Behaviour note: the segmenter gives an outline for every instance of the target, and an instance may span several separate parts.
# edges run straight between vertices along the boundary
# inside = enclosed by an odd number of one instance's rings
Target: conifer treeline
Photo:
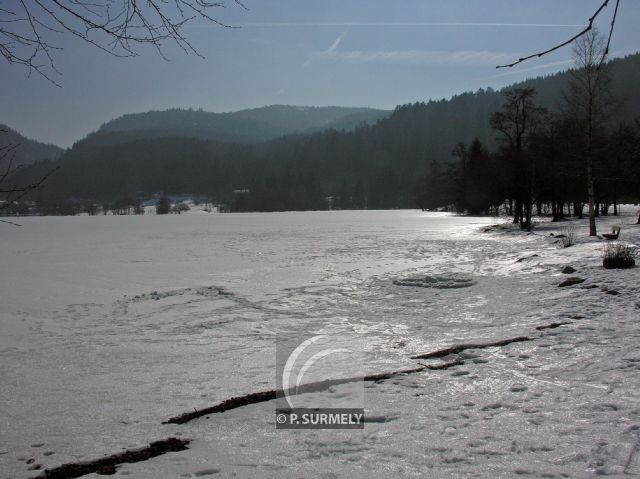
[[[330,130],[309,135],[289,136],[259,144],[234,144],[188,138],[149,138],[104,146],[93,141],[79,142],[54,164],[61,167],[31,199],[47,212],[77,211],[80,205],[114,203],[125,198],[148,199],[160,195],[196,195],[213,202],[227,205],[233,211],[271,211],[339,208],[348,209],[421,208],[450,207],[471,213],[490,213],[502,206],[523,225],[536,212],[547,212],[557,217],[570,214],[569,208],[580,214],[586,198],[580,125],[559,112],[562,90],[568,86],[567,73],[521,83],[508,91],[532,92],[524,98],[539,118],[518,143],[509,140],[508,113],[509,96],[489,89],[458,95],[451,99],[398,106],[391,116],[372,126],[365,124],[351,131]],[[593,161],[598,206],[601,211],[622,201],[635,201],[640,193],[638,149],[639,125],[633,120],[640,110],[640,93],[636,86],[640,71],[640,54],[611,62],[612,76],[611,89],[622,105],[598,133],[598,147]],[[22,184],[39,177],[54,165],[42,161],[15,174],[13,179]]]
[[[547,214],[556,219],[566,216],[581,216],[586,202],[586,179],[583,161],[579,153],[583,147],[582,134],[568,121],[556,116],[549,116],[542,127],[531,136],[523,155],[524,169],[516,165],[511,151],[504,144],[492,153],[477,138],[468,144],[460,144],[455,148],[456,160],[443,165],[434,161],[430,163],[428,173],[419,181],[417,198],[418,206],[424,209],[434,209],[442,207],[472,214],[496,214],[500,209],[514,217],[520,186],[532,183],[532,200],[533,214]],[[621,124],[613,131],[601,133],[594,169],[596,198],[596,215],[617,214],[618,204],[626,202],[637,202],[640,197],[640,121],[632,124]]]

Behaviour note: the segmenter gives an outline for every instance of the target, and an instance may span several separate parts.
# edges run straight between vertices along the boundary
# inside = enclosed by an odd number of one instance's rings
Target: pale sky
[[[28,78],[26,70],[0,60],[0,123],[5,123],[29,137],[66,147],[121,114],[178,107],[192,107],[217,112],[230,111],[273,104],[363,106],[391,109],[402,103],[447,98],[455,94],[488,86],[498,88],[529,77],[548,74],[570,67],[571,49],[567,48],[508,70],[495,70],[495,66],[550,47],[578,32],[602,1],[587,0],[244,0],[248,12],[230,3],[218,13],[219,20],[242,28],[230,29],[198,23],[185,30],[195,48],[206,58],[186,55],[169,45],[164,50],[170,61],[163,60],[154,50],[140,47],[138,58],[117,59],[72,37],[53,36],[52,41],[65,49],[55,53],[56,66],[61,72],[61,89],[34,75]],[[617,56],[640,51],[640,1],[622,0],[611,50]],[[596,22],[601,31],[607,31],[613,9],[610,5]]]

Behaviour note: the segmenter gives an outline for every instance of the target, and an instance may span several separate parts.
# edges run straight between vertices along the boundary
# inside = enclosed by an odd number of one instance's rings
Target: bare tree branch
[[[555,46],[544,51],[523,57],[509,64],[499,65],[495,68],[510,68],[521,63],[533,58],[539,58],[568,45],[587,33],[593,28],[594,22],[598,16],[608,5],[610,0],[604,0],[603,2],[589,19],[586,27],[574,36],[563,42]],[[603,63],[609,51],[609,47],[611,40],[614,28],[620,0],[616,0],[613,18],[611,24],[606,48],[600,63]]]
[[[102,50],[117,57],[131,57],[137,55],[136,47],[143,45],[153,46],[164,59],[163,48],[166,42],[172,42],[184,52],[202,56],[191,43],[183,31],[184,26],[193,21],[202,20],[226,28],[237,28],[213,17],[213,10],[226,7],[226,1],[196,0],[18,0],[5,3],[0,8],[0,56],[9,63],[26,67],[29,75],[35,73],[59,86],[54,75],[60,75],[55,66],[54,53],[62,48],[50,42],[50,38],[55,35],[69,34]],[[239,0],[233,0],[233,3],[246,10],[246,6]]]
[[[611,40],[613,33],[617,16],[620,0],[616,0],[616,4],[614,9],[614,13],[612,19],[608,36],[606,45],[599,63],[598,68],[600,68],[609,52]]]
[[[21,169],[21,166],[14,167],[15,154],[20,145],[15,143],[8,143],[0,146],[0,212],[11,207],[32,191],[39,187],[54,173],[59,169],[59,166],[54,167],[36,181],[32,183],[22,184],[15,184],[10,182],[11,176]],[[18,226],[21,225],[5,220],[0,221]],[[8,131],[4,129],[0,129],[0,134]],[[6,166],[1,165],[6,161]]]
[[[3,202],[0,206],[0,211],[9,207],[20,200],[33,190],[41,186],[51,175],[61,167],[57,166],[50,170],[36,182],[24,185],[7,187],[8,188],[0,188],[0,194],[7,195],[3,197]]]

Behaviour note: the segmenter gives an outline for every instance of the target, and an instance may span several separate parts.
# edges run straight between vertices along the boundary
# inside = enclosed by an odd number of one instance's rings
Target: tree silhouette
[[[170,211],[171,205],[170,200],[166,195],[162,195],[159,199],[156,206],[156,214],[160,215],[163,214],[168,214]]]
[[[564,99],[566,106],[566,113],[571,121],[576,123],[576,130],[582,132],[583,140],[580,153],[586,170],[590,236],[596,236],[597,232],[596,226],[594,162],[599,144],[599,138],[605,125],[611,103],[608,72],[601,68],[600,61],[606,50],[605,39],[594,28],[577,41],[573,49],[575,69],[570,71],[571,78],[569,86],[564,95]]]
[[[533,101],[536,94],[535,90],[531,88],[516,88],[504,92],[505,101],[501,110],[493,114],[491,118],[491,126],[503,135],[503,144],[505,155],[511,160],[513,169],[512,185],[516,203],[513,218],[513,223],[519,223],[522,229],[530,229],[531,220],[534,183],[534,165],[530,156],[527,151],[528,142],[539,124],[546,110],[535,105]]]

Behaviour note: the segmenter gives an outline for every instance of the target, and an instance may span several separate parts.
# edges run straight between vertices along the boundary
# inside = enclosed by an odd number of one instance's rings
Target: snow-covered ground
[[[586,223],[577,221],[578,244],[560,250],[551,236],[569,223],[540,224],[532,235],[506,228],[484,233],[482,229],[496,220],[407,211],[255,214],[22,218],[23,227],[4,226],[0,241],[0,477],[33,477],[42,469],[113,453],[174,435],[192,440],[190,449],[119,467],[117,475],[140,478],[177,477],[515,477],[579,477],[640,475],[640,308],[638,270],[604,270],[601,265],[602,241],[586,237]],[[463,365],[364,384],[367,415],[376,419],[361,430],[275,430],[273,401],[250,405],[181,425],[161,425],[169,417],[242,394],[274,388],[275,336],[283,333],[304,336],[315,332],[362,339],[367,374],[463,359]],[[415,360],[410,357],[460,343],[491,341],[525,335],[533,340],[487,349],[473,349],[441,359]],[[622,222],[621,239],[640,245],[633,207],[626,208],[627,216],[601,218],[600,231]],[[558,284],[572,275],[586,279],[583,283],[559,289]],[[570,275],[560,273],[567,264],[578,270]],[[549,330],[536,327],[568,322]]]

